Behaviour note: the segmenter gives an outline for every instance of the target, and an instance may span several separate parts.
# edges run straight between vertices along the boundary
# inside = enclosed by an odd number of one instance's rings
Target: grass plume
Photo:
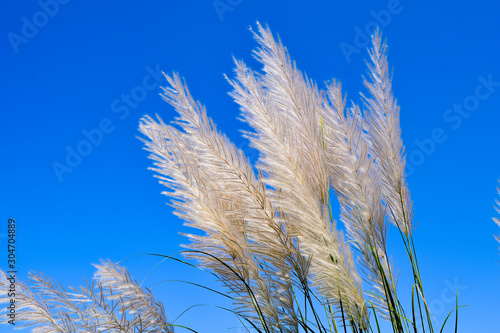
[[[126,269],[109,261],[102,261],[99,265],[95,265],[97,270],[91,282],[78,289],[71,288],[67,290],[58,283],[40,273],[30,273],[31,287],[22,282],[16,282],[16,328],[30,327],[33,333],[105,332],[142,333],[173,333],[173,327],[168,323],[162,302],[156,301],[150,290],[141,287],[137,282],[133,280]],[[11,283],[6,274],[0,271],[0,303],[5,304],[9,302],[8,293]],[[10,318],[4,312],[1,317],[1,323],[6,324]]]

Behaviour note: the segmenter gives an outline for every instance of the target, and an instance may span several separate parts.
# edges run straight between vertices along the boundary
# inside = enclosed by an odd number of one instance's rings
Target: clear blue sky
[[[182,222],[173,216],[160,187],[147,167],[151,164],[137,137],[138,121],[142,115],[159,113],[166,122],[174,117],[173,111],[158,95],[159,70],[180,72],[186,79],[195,98],[203,102],[219,127],[255,160],[255,152],[248,149],[238,130],[244,127],[236,118],[239,110],[227,94],[230,88],[222,73],[232,74],[232,55],[254,64],[249,52],[256,46],[247,28],[258,20],[279,34],[300,68],[319,83],[335,78],[341,79],[351,98],[358,98],[366,53],[362,31],[380,22],[389,43],[389,60],[394,69],[394,90],[401,107],[401,126],[411,169],[409,179],[418,224],[415,237],[427,294],[441,323],[447,310],[454,308],[450,290],[458,283],[460,304],[471,305],[460,313],[461,332],[499,332],[500,255],[492,234],[500,232],[492,222],[496,182],[500,175],[500,43],[500,4],[494,0],[474,1],[389,0],[383,1],[272,1],[228,0],[212,1],[95,1],[61,0],[56,7],[53,0],[9,1],[0,4],[0,96],[2,156],[0,186],[0,268],[6,269],[5,237],[8,217],[16,218],[18,226],[18,268],[23,278],[30,269],[48,274],[64,285],[76,286],[94,273],[91,264],[104,257],[117,261],[131,255],[146,252],[172,254],[180,250]],[[169,282],[153,288],[172,319],[192,304],[227,305],[224,300],[190,286]],[[178,321],[205,332],[238,332],[238,322],[219,309],[207,307],[194,310]],[[181,279],[218,285],[206,275],[178,264],[164,263],[145,282],[150,286],[164,279]],[[137,257],[124,261],[135,277],[142,280],[155,262],[153,258]],[[394,258],[402,269],[401,282],[406,282],[408,269],[398,251],[397,236],[392,229]],[[75,157],[73,151],[87,156]]]

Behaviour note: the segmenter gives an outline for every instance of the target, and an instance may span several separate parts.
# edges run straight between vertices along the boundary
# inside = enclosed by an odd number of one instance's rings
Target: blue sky
[[[416,227],[415,239],[427,294],[440,323],[454,304],[449,291],[458,288],[460,304],[469,305],[460,314],[461,332],[497,332],[500,325],[498,301],[500,297],[500,254],[492,235],[500,232],[491,220],[500,170],[500,43],[499,3],[493,0],[473,1],[388,0],[384,1],[267,1],[231,0],[209,1],[128,1],[29,0],[2,2],[0,13],[0,100],[2,148],[1,178],[0,268],[5,270],[7,218],[17,219],[17,256],[20,278],[26,277],[29,270],[40,271],[67,285],[77,286],[94,273],[91,264],[104,257],[117,261],[138,253],[176,254],[185,239],[177,233],[187,230],[166,205],[163,189],[147,168],[150,164],[138,138],[138,121],[142,115],[159,113],[167,121],[174,117],[174,111],[158,96],[163,79],[158,73],[176,71],[185,77],[195,98],[201,101],[220,128],[254,160],[256,156],[238,132],[244,125],[237,120],[238,107],[226,93],[231,89],[222,74],[232,74],[234,55],[258,69],[249,52],[256,46],[247,28],[259,20],[281,36],[297,65],[320,84],[333,78],[341,80],[350,97],[357,100],[365,68],[365,31],[380,24],[389,43],[389,61],[394,70],[394,91],[401,107],[401,124],[408,157],[408,180],[414,202]],[[228,305],[224,300],[186,285],[166,281],[153,289],[172,319],[192,304]],[[213,307],[195,308],[178,321],[205,332],[240,332],[236,319]],[[145,282],[150,287],[163,280],[183,279],[218,286],[205,274],[168,261],[159,266]],[[143,279],[158,260],[150,257],[133,257],[123,262],[137,279]],[[408,271],[394,229],[390,248],[401,271],[401,284],[407,283]]]

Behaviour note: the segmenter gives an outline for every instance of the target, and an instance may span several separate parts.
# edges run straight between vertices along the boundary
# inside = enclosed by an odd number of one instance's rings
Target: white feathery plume
[[[142,288],[137,282],[132,280],[127,270],[110,262],[103,262],[98,268],[98,273],[92,283],[78,289],[70,288],[74,292],[69,292],[51,279],[41,274],[30,273],[31,288],[22,282],[16,280],[16,293],[15,297],[16,313],[16,328],[30,327],[33,333],[62,333],[85,332],[101,332],[114,331],[128,333],[173,333],[173,327],[167,321],[162,303],[155,300],[151,292]],[[0,271],[0,303],[11,302],[7,292],[10,287],[10,282],[4,272]],[[5,323],[9,320],[9,316],[3,314],[1,323]]]
[[[331,186],[339,198],[341,209],[341,218],[346,228],[348,237],[353,245],[359,252],[359,259],[364,269],[364,277],[372,288],[372,292],[368,294],[383,315],[387,315],[389,306],[387,302],[387,292],[396,293],[387,253],[386,244],[386,237],[388,226],[385,217],[386,212],[382,200],[382,192],[377,173],[377,166],[372,158],[368,153],[368,147],[363,132],[363,119],[358,106],[354,104],[349,110],[345,111],[345,99],[339,82],[335,81],[327,89],[328,100],[323,103],[320,125],[323,129],[323,135]]]
[[[258,60],[263,63],[265,75],[260,76],[246,67],[243,62],[236,61],[236,81],[230,81],[234,89],[231,94],[240,107],[243,119],[255,129],[256,133],[246,133],[253,146],[261,152],[259,167],[263,170],[266,184],[280,194],[280,207],[288,218],[287,222],[291,233],[298,238],[301,251],[307,257],[311,258],[311,276],[313,283],[328,302],[340,305],[341,301],[350,306],[351,321],[360,327],[366,327],[366,316],[360,281],[352,261],[351,254],[343,244],[343,240],[334,230],[328,213],[328,175],[323,154],[321,131],[318,125],[319,98],[315,89],[290,62],[287,52],[280,43],[275,42],[269,30],[258,25],[259,33],[254,35],[261,46],[255,53]]]
[[[261,310],[265,316],[265,321],[285,332],[295,332],[297,328],[290,282],[286,275],[291,270],[282,254],[283,244],[279,244],[279,240],[286,238],[285,231],[275,220],[275,215],[266,197],[264,185],[256,179],[251,166],[243,155],[224,135],[220,134],[202,106],[195,102],[178,76],[166,76],[171,88],[164,88],[163,98],[175,107],[180,116],[176,123],[182,127],[183,132],[147,117],[142,120],[141,131],[152,140],[146,143],[158,162],[156,171],[164,175],[169,176],[166,185],[176,190],[168,194],[176,198],[175,205],[180,216],[189,222],[189,225],[204,231],[210,236],[188,235],[193,242],[188,248],[210,253],[213,257],[196,254],[190,255],[199,258],[203,264],[213,269],[230,288],[238,293],[237,306],[242,314],[255,314],[255,302],[259,304]],[[272,258],[271,266],[259,265],[261,258],[267,259]],[[235,277],[235,271],[245,280],[240,282]],[[269,274],[274,275],[282,275],[280,279],[268,278]],[[204,174],[200,170],[210,170],[210,175]],[[172,168],[177,168],[177,174],[172,172]],[[250,287],[253,295],[249,295],[248,287]],[[188,191],[199,193],[194,195]]]
[[[119,301],[121,305],[120,312],[134,316],[129,321],[129,325],[133,327],[141,327],[143,330],[151,332],[167,332],[170,326],[167,322],[163,305],[161,302],[156,301],[152,293],[149,289],[141,287],[130,275],[126,269],[109,261],[101,261],[100,265],[93,265],[98,269],[94,276],[95,280],[99,281],[100,289],[104,291],[107,299]]]
[[[374,156],[380,168],[380,176],[384,198],[388,206],[390,219],[406,235],[411,234],[413,230],[412,220],[413,216],[410,193],[406,184],[404,147],[401,138],[401,131],[399,123],[399,107],[392,93],[392,81],[387,60],[387,44],[381,41],[381,34],[377,31],[372,37],[373,47],[369,50],[370,62],[367,62],[369,75],[364,81],[364,85],[369,90],[369,95],[361,94],[366,108],[366,128],[370,145],[370,151]]]

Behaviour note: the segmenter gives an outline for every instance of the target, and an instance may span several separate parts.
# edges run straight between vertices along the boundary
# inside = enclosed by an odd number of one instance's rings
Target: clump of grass
[[[391,76],[387,60],[387,46],[378,31],[373,35],[368,64],[368,75],[363,82],[368,92],[361,94],[362,104],[348,103],[339,81],[334,80],[323,90],[298,69],[279,40],[275,39],[269,29],[258,24],[254,36],[260,46],[252,54],[262,65],[261,73],[253,70],[236,58],[234,78],[227,78],[233,89],[230,94],[241,109],[241,118],[254,129],[243,134],[260,153],[257,165],[253,166],[228,138],[218,131],[201,104],[196,102],[178,74],[166,75],[169,87],[163,89],[163,98],[176,109],[179,117],[169,126],[159,118],[143,117],[140,126],[146,147],[155,163],[154,171],[167,188],[176,214],[190,226],[203,231],[203,235],[187,234],[190,242],[186,247],[195,251],[188,256],[198,259],[201,266],[212,270],[235,298],[235,311],[250,321],[259,332],[337,331],[337,323],[355,333],[372,331],[372,321],[380,317],[390,322],[394,332],[434,331],[430,312],[427,306],[412,235],[414,230],[412,203],[405,176],[405,158],[399,122],[399,107],[392,93]],[[411,309],[404,309],[399,300],[395,269],[387,249],[387,233],[391,223],[398,230],[407,253],[414,279]],[[340,218],[346,229],[345,237],[336,227],[331,206],[332,194],[340,201]],[[328,325],[320,318],[316,298],[326,310]],[[297,297],[305,299],[297,303]]]
[[[189,240],[184,254],[218,277],[234,304],[234,312],[250,331],[271,333],[324,332],[364,333],[381,331],[379,321],[386,320],[394,333],[434,332],[432,317],[427,305],[413,238],[414,228],[412,202],[405,175],[405,156],[399,121],[400,108],[392,93],[392,81],[387,58],[387,46],[377,31],[372,37],[372,45],[369,51],[368,70],[360,103],[348,102],[340,82],[334,79],[322,90],[292,63],[287,50],[269,29],[258,24],[253,34],[259,45],[253,54],[263,67],[260,72],[250,69],[243,61],[235,59],[234,77],[227,79],[232,88],[231,95],[239,106],[242,120],[254,129],[243,134],[260,154],[256,165],[252,165],[242,152],[216,127],[203,106],[192,97],[185,83],[178,74],[166,75],[169,87],[163,88],[163,97],[179,114],[172,124],[145,115],[138,126],[160,182],[167,187],[176,214],[201,233],[185,234]],[[92,283],[71,293],[42,275],[32,274],[35,293],[22,283],[20,293],[20,320],[38,332],[108,331],[113,332],[173,332],[173,326],[167,322],[162,304],[154,300],[153,295],[133,281],[126,270],[109,262],[102,262]],[[387,235],[390,228],[401,235],[414,282],[405,289],[397,286],[396,268],[387,249]],[[411,305],[404,307],[398,294],[403,290],[411,295]],[[340,204],[340,211],[334,211],[330,202],[337,198]],[[334,217],[338,216],[345,229],[345,235],[337,226]],[[0,288],[7,288],[4,280]],[[457,331],[458,306],[455,327]]]

